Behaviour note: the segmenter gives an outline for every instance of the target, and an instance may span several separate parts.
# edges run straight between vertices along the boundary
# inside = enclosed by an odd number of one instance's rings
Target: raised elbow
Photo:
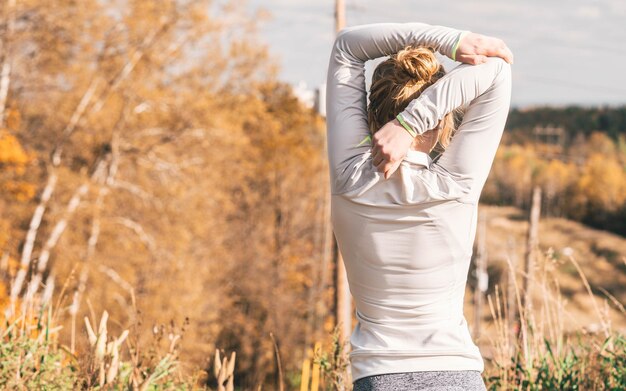
[[[355,28],[351,27],[347,27],[340,30],[337,34],[333,44],[332,50],[334,54],[345,53],[348,51],[348,41],[350,38],[350,33]]]
[[[499,57],[493,57],[488,59],[493,62],[497,65],[499,74],[506,78],[511,78],[511,65],[505,60]]]
[[[511,65],[503,59],[498,57],[491,57],[487,59],[487,64],[493,67],[494,71],[495,78],[494,83],[496,85],[511,85],[512,74]]]

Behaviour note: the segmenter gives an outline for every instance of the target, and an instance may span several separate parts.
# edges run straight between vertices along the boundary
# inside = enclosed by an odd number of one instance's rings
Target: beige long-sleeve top
[[[400,114],[420,134],[434,127],[445,114],[461,106],[466,106],[464,118],[446,151],[434,161],[426,153],[409,151],[396,172],[387,181],[371,162],[371,142],[362,142],[370,135],[367,123],[364,63],[368,60],[392,54],[410,44],[428,45],[449,57],[463,31],[418,23],[385,23],[359,26],[342,30],[335,41],[330,58],[327,83],[327,121],[328,155],[330,167],[332,224],[345,264],[351,293],[355,301],[357,324],[352,334],[350,358],[353,380],[378,374],[432,370],[484,370],[484,365],[479,349],[472,341],[463,312],[463,300],[476,229],[478,201],[499,144],[509,109],[511,90],[511,70],[506,61],[492,57],[482,65],[459,65],[427,89]]]

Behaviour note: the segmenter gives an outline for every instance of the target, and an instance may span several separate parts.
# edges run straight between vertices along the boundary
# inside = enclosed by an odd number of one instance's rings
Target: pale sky
[[[347,26],[381,22],[420,22],[447,26],[503,38],[515,54],[513,69],[513,106],[579,104],[583,105],[626,104],[626,0],[490,0],[470,1],[436,0],[426,1],[376,0],[345,0],[347,7]],[[294,85],[303,80],[311,89],[325,81],[329,55],[334,36],[334,0],[248,0],[249,9],[265,8],[273,17],[261,25],[261,38],[270,45],[270,50],[281,66],[281,79]]]

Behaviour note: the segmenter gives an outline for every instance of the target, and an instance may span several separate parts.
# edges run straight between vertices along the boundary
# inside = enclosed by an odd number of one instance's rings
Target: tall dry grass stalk
[[[220,357],[220,353],[217,348],[215,352],[214,364],[213,368],[215,377],[217,382],[217,391],[234,391],[234,373],[236,354],[235,352],[231,352],[230,358],[225,355],[222,360]]]
[[[314,354],[314,363],[312,375],[311,390],[316,390],[320,388],[323,390],[348,391],[352,390],[352,383],[349,365],[349,357],[348,350],[349,340],[342,338],[341,325],[336,325],[332,333],[332,340],[328,350],[322,349],[320,343],[316,344]],[[319,384],[318,379],[321,381]]]

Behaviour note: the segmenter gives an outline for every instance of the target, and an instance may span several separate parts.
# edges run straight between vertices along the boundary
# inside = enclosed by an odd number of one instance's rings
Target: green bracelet
[[[400,114],[399,113],[396,117],[396,118],[400,123],[407,131],[411,136],[415,138],[417,136],[417,132],[408,125]]]
[[[460,34],[458,39],[456,43],[453,48],[451,55],[452,60],[456,61],[456,53],[460,44],[461,40],[468,34],[469,34],[469,31],[465,31]]]

